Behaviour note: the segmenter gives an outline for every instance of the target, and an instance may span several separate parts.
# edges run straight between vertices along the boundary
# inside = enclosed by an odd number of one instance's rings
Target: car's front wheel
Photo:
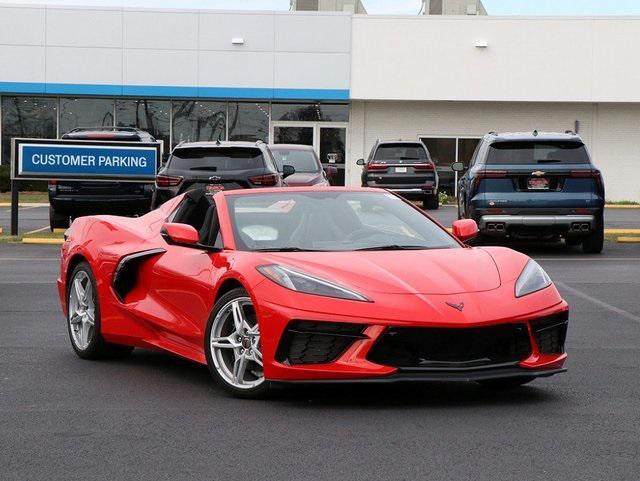
[[[255,398],[264,396],[269,389],[269,382],[265,380],[261,347],[259,325],[254,306],[246,290],[242,288],[236,288],[223,295],[216,303],[208,323],[205,339],[205,350],[209,369],[212,376],[229,392],[238,397]]]
[[[94,359],[120,357],[125,357],[133,351],[133,347],[118,345],[106,342],[103,338],[101,332],[101,321],[99,299],[96,289],[96,284],[94,276],[88,263],[82,262],[76,266],[71,275],[67,288],[67,325],[72,346],[77,355],[84,359]]]

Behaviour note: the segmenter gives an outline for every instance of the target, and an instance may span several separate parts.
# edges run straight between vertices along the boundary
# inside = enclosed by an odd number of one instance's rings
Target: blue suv
[[[604,241],[604,214],[605,194],[603,180],[600,172],[592,163],[586,147],[579,135],[572,132],[558,133],[545,133],[535,131],[527,133],[488,133],[480,142],[471,160],[469,168],[458,182],[458,217],[474,219],[478,224],[481,235],[488,237],[506,237],[516,239],[552,240],[563,238],[568,246],[582,245],[584,253],[601,253]],[[460,162],[452,165],[455,171],[461,171],[465,168]]]

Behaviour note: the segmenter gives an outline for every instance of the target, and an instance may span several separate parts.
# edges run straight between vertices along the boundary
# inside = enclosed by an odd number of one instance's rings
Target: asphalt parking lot
[[[548,271],[573,309],[568,339],[569,373],[535,382],[520,390],[495,392],[470,384],[440,383],[408,385],[309,387],[279,391],[274,398],[258,402],[232,399],[211,381],[206,368],[164,354],[138,350],[126,361],[83,362],[72,352],[55,290],[58,261],[58,247],[0,244],[0,460],[2,480],[77,479],[235,479],[301,480],[442,479],[471,480],[498,479],[637,480],[640,464],[640,245],[607,243],[603,256],[589,256],[557,246],[528,250]]]

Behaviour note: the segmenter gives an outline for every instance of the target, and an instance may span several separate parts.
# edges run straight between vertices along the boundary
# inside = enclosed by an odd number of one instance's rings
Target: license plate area
[[[407,173],[407,167],[395,167],[395,173]]]
[[[213,194],[225,190],[225,186],[222,184],[207,184],[205,188],[206,192],[206,193]]]
[[[550,179],[543,177],[531,177],[527,179],[527,190],[550,190]]]

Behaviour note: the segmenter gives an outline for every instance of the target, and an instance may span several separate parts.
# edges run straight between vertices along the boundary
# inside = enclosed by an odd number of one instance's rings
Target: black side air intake
[[[143,261],[149,258],[166,252],[166,250],[161,248],[156,248],[131,254],[126,256],[121,259],[116,268],[113,278],[112,285],[115,292],[120,301],[124,303],[126,296],[135,286],[137,282],[139,268]]]

